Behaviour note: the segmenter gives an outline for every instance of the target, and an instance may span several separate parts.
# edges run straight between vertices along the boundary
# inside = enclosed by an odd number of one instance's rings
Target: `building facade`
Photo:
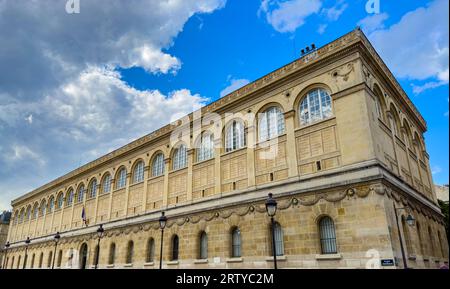
[[[448,248],[443,219],[437,204],[423,135],[427,124],[362,32],[357,29],[181,119],[69,173],[13,201],[13,217],[7,238],[11,243],[7,259],[8,268],[34,268],[86,268],[92,268],[96,262],[98,238],[96,231],[101,223],[106,232],[100,242],[99,268],[159,268],[161,237],[158,220],[163,210],[168,218],[164,234],[162,259],[164,268],[273,268],[271,226],[264,204],[268,194],[272,192],[278,203],[275,228],[275,247],[279,268],[403,268],[400,237],[403,243],[408,268],[436,268],[448,262]],[[412,215],[416,221],[415,227],[406,225],[406,215]],[[393,266],[381,267],[381,260],[393,260]],[[58,231],[62,237],[55,247],[54,236]],[[24,242],[28,237],[32,240],[28,247]]]
[[[9,229],[9,225],[11,217],[11,212],[5,211],[0,214],[0,268],[3,268],[5,259],[5,252],[6,252],[4,248],[6,243],[7,238]]]

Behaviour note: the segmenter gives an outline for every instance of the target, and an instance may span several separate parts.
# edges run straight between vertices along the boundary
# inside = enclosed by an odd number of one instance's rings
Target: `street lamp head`
[[[29,237],[28,236],[25,242],[27,246],[28,245],[29,245],[31,241]]]
[[[414,217],[410,214],[409,213],[406,219],[406,223],[410,226],[413,227],[415,225],[415,221]]]
[[[97,232],[98,238],[102,238],[104,233],[104,229],[102,224],[100,224],[99,229],[98,227]]]
[[[163,230],[166,226],[167,221],[167,217],[165,216],[165,212],[162,212],[162,214],[160,218],[159,219],[160,228]]]
[[[57,232],[54,237],[55,242],[57,243],[61,237],[59,232]]]
[[[273,195],[274,194],[270,193],[268,194],[268,198],[265,203],[267,214],[268,212],[269,217],[274,217],[276,213],[277,207],[277,203],[275,199],[273,199]]]
[[[10,242],[9,241],[5,244],[5,248],[8,249],[10,246]]]

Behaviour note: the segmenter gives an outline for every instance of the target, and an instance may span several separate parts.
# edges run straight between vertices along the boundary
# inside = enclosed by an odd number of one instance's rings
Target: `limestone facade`
[[[394,208],[395,204],[400,220],[411,213],[418,222],[413,228],[400,221],[401,234],[406,251],[408,266],[416,268],[435,268],[448,262],[448,248],[442,216],[437,205],[423,134],[426,130],[426,123],[361,31],[357,29],[199,110],[35,190],[13,201],[13,217],[7,238],[12,244],[7,256],[8,268],[22,268],[25,259],[27,268],[49,268],[54,261],[57,268],[92,267],[96,260],[97,228],[102,223],[106,234],[100,241],[99,268],[158,268],[161,237],[158,220],[163,210],[169,220],[164,232],[163,263],[164,268],[272,268],[270,222],[263,205],[268,193],[273,193],[278,203],[276,219],[281,229],[279,268],[353,268],[380,267],[380,259],[393,259],[397,261],[393,268],[403,266]],[[323,111],[313,118],[313,101],[304,109],[305,99],[320,90],[327,93],[331,98],[330,111]],[[237,121],[242,124],[245,139],[237,149],[226,149],[228,127]],[[330,218],[331,238],[336,250],[324,250],[322,221],[325,217]],[[270,110],[279,112],[276,126],[264,130],[264,113]],[[208,140],[215,145],[212,151],[204,150],[194,144],[211,136]],[[24,241],[28,236],[32,239],[26,259]],[[54,234],[60,232],[61,238],[55,250]],[[187,147],[185,155],[179,153],[183,144]],[[184,157],[187,166],[178,166]],[[324,97],[320,101],[320,107],[328,100]],[[81,216],[84,209],[87,227]],[[173,140],[173,134],[182,136]]]

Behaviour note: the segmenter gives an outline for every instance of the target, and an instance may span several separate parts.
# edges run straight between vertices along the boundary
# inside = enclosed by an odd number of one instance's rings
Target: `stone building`
[[[449,202],[449,185],[447,184],[445,185],[435,185],[435,190],[437,198],[437,199],[447,203]]]
[[[437,205],[423,133],[428,129],[423,118],[362,32],[357,29],[320,48],[311,50],[300,58],[183,118],[110,153],[12,201],[13,219],[8,238],[12,244],[8,254],[8,268],[22,267],[25,259],[27,268],[50,268],[54,259],[56,268],[92,268],[95,264],[98,240],[96,232],[101,223],[106,232],[100,242],[99,268],[159,268],[161,237],[158,220],[163,210],[168,218],[164,234],[162,259],[164,268],[272,268],[271,224],[263,203],[271,192],[278,203],[275,228],[275,245],[279,268],[378,268],[382,263],[390,268],[403,268],[399,234],[403,241],[408,268],[437,268],[448,261],[448,248],[442,216]],[[416,221],[415,227],[406,225],[407,215],[412,215]],[[54,235],[58,232],[62,235],[55,250]],[[24,239],[31,238],[26,259]],[[399,219],[397,228],[395,211]]]
[[[0,214],[0,268],[3,268],[4,263],[5,259],[5,252],[4,247],[6,243],[11,215],[11,212],[5,211],[4,212]]]

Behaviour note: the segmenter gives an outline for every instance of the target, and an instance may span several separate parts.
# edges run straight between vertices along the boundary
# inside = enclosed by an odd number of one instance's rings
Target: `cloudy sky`
[[[9,208],[11,200],[64,174],[73,169],[156,129],[173,119],[211,102],[299,57],[299,50],[313,42],[320,46],[354,29],[357,25],[361,26],[427,121],[429,128],[426,137],[435,183],[448,183],[448,139],[449,55],[448,0],[419,1],[407,0],[380,0],[379,11],[366,9],[367,0],[164,0],[80,0],[80,13],[66,13],[67,0],[0,0],[0,210]]]

